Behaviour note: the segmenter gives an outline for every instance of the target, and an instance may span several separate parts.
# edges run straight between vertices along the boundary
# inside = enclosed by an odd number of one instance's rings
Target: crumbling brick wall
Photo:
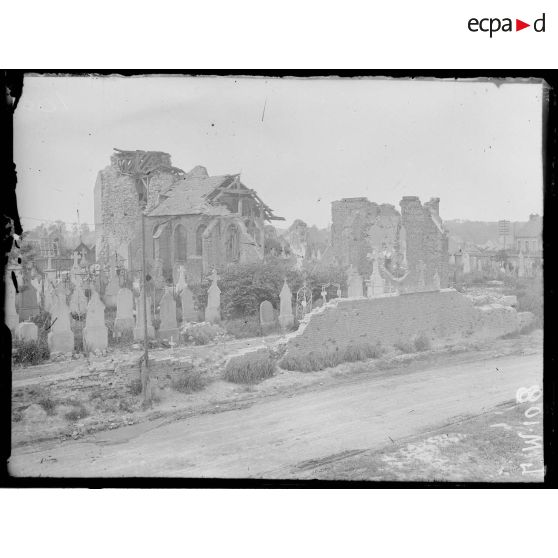
[[[386,296],[369,299],[336,299],[307,315],[296,333],[288,335],[286,357],[298,358],[313,353],[318,355],[326,351],[344,350],[350,345],[364,344],[389,346],[399,342],[411,342],[418,334],[425,334],[434,341],[449,343],[465,337],[481,336],[485,339],[517,331],[519,324],[517,313],[513,308],[496,305],[489,307],[475,307],[467,297],[452,289],[445,289],[440,291],[418,292],[393,296]]]

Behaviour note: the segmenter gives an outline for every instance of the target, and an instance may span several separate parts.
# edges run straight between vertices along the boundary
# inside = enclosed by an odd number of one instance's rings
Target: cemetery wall
[[[376,344],[380,343],[385,347],[401,341],[410,343],[418,334],[426,334],[435,343],[456,341],[465,337],[480,336],[484,339],[497,337],[518,330],[519,324],[517,312],[512,308],[496,304],[476,308],[467,297],[452,289],[444,289],[440,291],[419,292],[397,295],[386,295],[369,299],[336,299],[306,315],[297,331],[287,336],[287,357],[303,357],[311,353],[319,354],[325,351],[343,350],[350,345]]]

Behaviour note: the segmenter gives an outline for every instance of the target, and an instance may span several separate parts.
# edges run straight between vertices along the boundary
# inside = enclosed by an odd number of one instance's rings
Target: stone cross
[[[292,306],[292,293],[289,287],[285,277],[284,282],[282,289],[280,293],[280,309],[279,322],[282,329],[285,330],[290,327],[294,324],[294,318]]]
[[[178,329],[176,315],[176,302],[170,289],[166,288],[160,302],[160,319],[161,321],[158,334],[160,339],[169,339],[172,337],[178,338]]]
[[[221,292],[217,284],[218,277],[215,269],[214,269],[211,277],[212,283],[208,291],[208,301],[207,306],[205,312],[205,321],[211,322],[213,323],[221,321],[220,304],[220,296]]]
[[[80,282],[77,282],[70,298],[70,310],[72,313],[76,313],[80,314],[86,311],[88,304],[85,294]]]
[[[86,323],[83,333],[84,339],[84,347],[87,352],[105,352],[108,346],[108,330],[105,324],[105,313],[104,315],[105,306],[96,291],[92,290],[91,298],[87,306]]]

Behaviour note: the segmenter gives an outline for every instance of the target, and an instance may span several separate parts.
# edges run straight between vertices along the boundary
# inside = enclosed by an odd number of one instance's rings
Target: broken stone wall
[[[307,315],[303,320],[298,331],[287,336],[287,357],[302,358],[311,353],[318,355],[324,352],[343,350],[349,346],[362,344],[390,346],[399,342],[412,342],[417,335],[424,334],[436,343],[451,343],[460,339],[478,336],[484,339],[496,337],[519,330],[518,313],[512,308],[499,305],[477,308],[467,297],[452,289],[445,289],[440,291],[419,292],[392,296],[388,295],[370,299],[336,299]]]

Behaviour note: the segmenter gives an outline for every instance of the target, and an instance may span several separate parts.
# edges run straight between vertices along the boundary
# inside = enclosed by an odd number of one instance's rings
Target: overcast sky
[[[39,219],[76,222],[78,209],[81,222],[94,223],[93,190],[98,171],[107,165],[113,148],[167,151],[171,154],[173,164],[187,171],[201,164],[213,175],[241,172],[242,181],[290,224],[296,217],[324,228],[331,220],[331,201],[345,197],[367,196],[372,201],[397,205],[403,195],[418,195],[423,202],[434,196],[441,198],[440,211],[442,219],[497,220],[527,220],[529,213],[542,213],[541,105],[542,85],[509,83],[498,87],[490,83],[442,81],[314,79],[310,80],[175,77],[141,78],[27,77],[14,121],[14,146],[18,177],[18,202],[24,228],[37,226]]]

